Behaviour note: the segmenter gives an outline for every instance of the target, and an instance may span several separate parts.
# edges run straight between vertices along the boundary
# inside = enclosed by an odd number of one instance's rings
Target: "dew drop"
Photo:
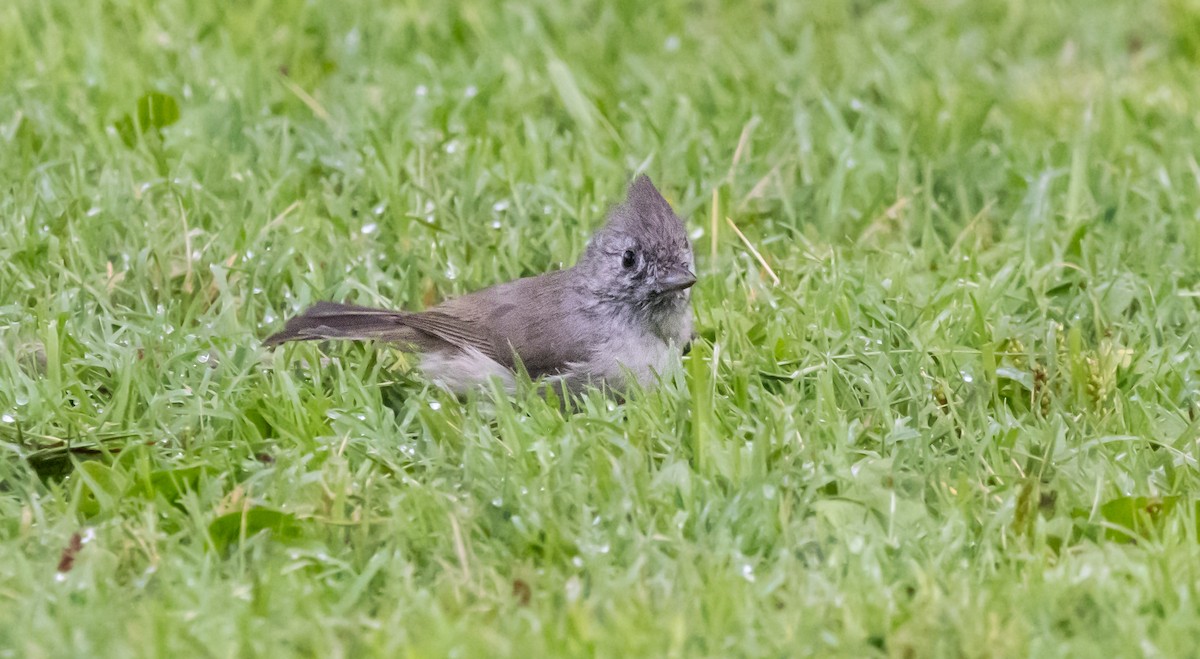
[[[373,222],[365,224],[361,227],[361,233],[364,235],[369,235],[373,233],[377,230],[378,226],[376,223]]]
[[[478,93],[478,88],[474,85],[468,85],[464,91],[464,96],[469,99],[475,97]]]
[[[509,209],[510,205],[510,201],[505,199],[498,201],[494,203],[492,208],[496,212],[503,212]]]
[[[15,418],[9,414],[5,414],[0,417],[0,422],[7,423],[11,423],[15,422]]]
[[[741,569],[741,575],[746,581],[750,582],[754,582],[756,578],[753,570],[752,566],[748,564],[744,564]]]
[[[429,407],[433,410],[438,410],[442,407],[441,406],[440,402],[436,401],[432,401],[429,403]]]
[[[203,364],[207,363],[210,359],[210,354],[204,353],[198,356],[196,360],[199,363]]]
[[[676,52],[680,47],[681,43],[679,37],[675,35],[669,35],[665,41],[663,47],[666,52]]]
[[[422,84],[415,87],[415,93],[417,97],[426,97],[428,94],[428,89],[426,85]]]

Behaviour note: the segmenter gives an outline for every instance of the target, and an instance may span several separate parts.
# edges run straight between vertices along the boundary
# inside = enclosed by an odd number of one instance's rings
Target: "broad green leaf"
[[[302,522],[291,513],[265,508],[251,508],[247,510],[228,513],[213,520],[208,527],[209,536],[216,551],[223,551],[228,548],[265,531],[271,532],[274,538],[284,540],[299,537]]]

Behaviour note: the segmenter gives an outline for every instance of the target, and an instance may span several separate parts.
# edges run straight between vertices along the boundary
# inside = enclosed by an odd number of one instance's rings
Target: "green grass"
[[[0,599],[0,656],[1099,656],[1194,656],[1200,647],[1200,547],[1197,530],[1200,387],[1200,86],[1200,5],[1196,1],[599,3],[185,2],[16,0],[0,5]],[[339,344],[264,351],[259,341],[305,304],[326,298],[417,309],[450,295],[569,263],[635,171],[648,171],[690,224],[701,278],[694,297],[701,342],[661,387],[616,406],[595,395],[574,415],[530,394],[453,399],[406,372],[395,354]],[[771,266],[763,269],[726,217]]]

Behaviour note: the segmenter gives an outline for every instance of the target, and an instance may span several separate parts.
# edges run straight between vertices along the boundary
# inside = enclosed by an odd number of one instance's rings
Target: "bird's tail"
[[[374,308],[329,302],[318,302],[299,315],[288,320],[283,329],[264,340],[264,346],[271,347],[285,342],[296,341],[337,339],[346,340],[377,340],[400,341],[411,339],[413,331],[403,325],[407,313]]]

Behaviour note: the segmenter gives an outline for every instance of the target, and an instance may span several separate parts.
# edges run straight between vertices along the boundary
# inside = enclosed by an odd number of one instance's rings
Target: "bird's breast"
[[[624,334],[616,333],[601,341],[587,363],[575,364],[573,370],[576,375],[584,376],[597,384],[602,383],[611,388],[621,390],[626,388],[631,378],[644,388],[652,385],[660,374],[664,373],[670,366],[673,359],[678,359],[680,352],[678,345],[669,344],[651,333],[637,332]]]

